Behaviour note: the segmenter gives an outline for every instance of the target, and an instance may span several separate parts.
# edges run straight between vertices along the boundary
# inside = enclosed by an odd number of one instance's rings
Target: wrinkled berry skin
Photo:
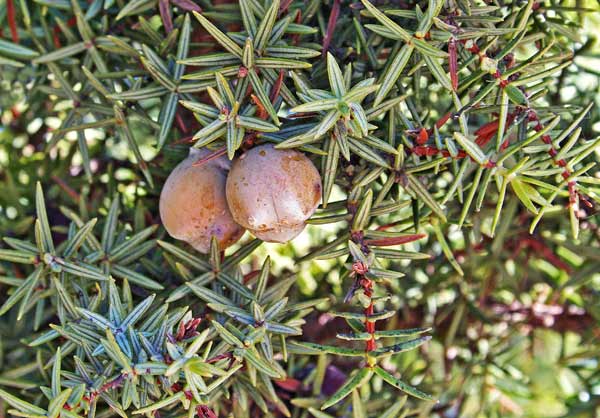
[[[303,154],[295,150],[279,150],[269,143],[251,149],[233,161],[227,181],[226,193],[229,207],[235,221],[264,241],[284,243],[296,237],[304,229],[306,220],[314,213],[321,199],[321,177],[313,163]]]
[[[188,242],[198,251],[205,254],[209,252],[211,239],[214,234],[218,240],[219,248],[223,250],[240,239],[244,232],[243,228],[233,220],[226,200],[225,191],[229,161],[224,157],[209,161],[199,166],[192,165],[202,157],[207,155],[209,151],[199,151],[191,148],[189,156],[178,165],[168,177],[161,192],[159,206],[160,216],[164,226],[169,234],[174,238]]]

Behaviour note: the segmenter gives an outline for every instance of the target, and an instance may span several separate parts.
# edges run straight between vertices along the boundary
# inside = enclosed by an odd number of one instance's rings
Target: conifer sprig
[[[557,326],[565,348],[575,333],[582,351],[562,350],[557,373],[577,376],[580,389],[593,398],[599,384],[597,372],[579,359],[595,359],[594,339],[598,230],[593,214],[600,201],[597,160],[598,141],[588,121],[598,117],[589,92],[566,104],[559,98],[566,79],[580,71],[595,74],[575,59],[590,53],[594,41],[581,38],[582,17],[595,9],[552,1],[504,1],[501,6],[466,0],[389,1],[249,0],[234,2],[178,0],[6,1],[6,29],[0,40],[0,66],[15,85],[23,85],[22,97],[0,94],[0,104],[9,110],[15,136],[6,142],[0,130],[0,159],[7,161],[0,199],[0,214],[16,211],[15,221],[0,218],[0,230],[5,236],[0,253],[0,320],[0,396],[15,416],[40,417],[169,416],[318,416],[386,417],[464,412],[483,381],[492,394],[479,403],[496,415],[488,400],[523,390],[529,370],[511,361],[531,351],[520,342],[533,328]],[[305,255],[294,252],[290,270],[280,268],[281,256],[265,257],[261,240],[248,238],[232,251],[220,251],[215,238],[206,257],[169,238],[158,224],[158,194],[168,172],[191,146],[210,150],[196,165],[226,155],[231,161],[251,147],[267,142],[300,150],[320,165],[323,195],[320,209],[307,222],[318,237]],[[569,413],[589,406],[570,397]],[[318,275],[314,291],[301,282],[306,276]],[[22,136],[33,142],[13,159]],[[337,231],[326,240],[320,235],[330,228]],[[520,400],[537,396],[530,387]],[[44,131],[33,133],[37,117]],[[520,329],[519,317],[531,320]]]

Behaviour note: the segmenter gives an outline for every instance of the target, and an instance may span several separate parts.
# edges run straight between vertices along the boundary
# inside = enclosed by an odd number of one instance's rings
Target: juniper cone
[[[225,196],[225,188],[226,180],[230,167],[230,163],[224,156],[205,162],[201,160],[210,154],[209,151],[190,148],[190,155],[173,170],[165,182],[162,189],[159,202],[159,210],[162,223],[167,231],[173,238],[180,239],[187,242],[198,251],[205,254],[209,253],[212,236],[217,239],[219,249],[223,250],[238,241],[244,233],[244,229],[234,221]]]
[[[599,331],[600,279],[598,208],[600,202],[598,76],[600,5],[594,0],[399,0],[244,0],[240,1],[180,0],[0,0],[0,237],[0,417],[222,417],[367,418],[600,417]],[[295,165],[281,178],[283,158],[291,155]],[[190,218],[200,227],[200,235],[185,230]],[[229,219],[227,208],[248,234]]]
[[[321,199],[321,178],[317,169],[307,157],[300,152],[293,150],[277,150],[270,144],[257,146],[242,154],[233,161],[231,170],[227,178],[226,195],[233,219],[253,233],[256,237],[268,242],[286,243],[298,235],[304,230],[305,222],[316,210]]]

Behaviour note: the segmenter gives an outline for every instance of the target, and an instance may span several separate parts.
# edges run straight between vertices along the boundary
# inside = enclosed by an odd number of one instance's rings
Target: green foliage
[[[597,62],[600,51],[592,28],[600,23],[594,1],[440,1],[244,0],[236,2],[200,0],[62,0],[50,1],[0,0],[0,22],[4,23],[0,48],[0,235],[0,414],[29,417],[187,416],[212,417],[453,417],[540,416],[591,417],[599,413],[598,335],[600,274],[597,208],[600,203]],[[320,167],[324,199],[302,235],[289,245],[267,245],[249,235],[223,253],[214,239],[208,257],[169,237],[159,223],[158,196],[166,177],[191,146],[210,150],[205,160],[225,154],[231,160],[254,145],[266,142],[303,151]]]

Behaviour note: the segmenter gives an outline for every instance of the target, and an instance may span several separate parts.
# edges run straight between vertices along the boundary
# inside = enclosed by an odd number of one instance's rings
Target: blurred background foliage
[[[419,350],[386,359],[390,368],[401,371],[413,385],[425,385],[440,403],[412,404],[401,416],[442,417],[600,417],[600,254],[597,206],[581,216],[582,235],[578,241],[571,240],[566,213],[547,214],[531,239],[525,209],[512,198],[505,205],[494,240],[482,234],[486,226],[462,231],[452,224],[443,231],[465,276],[459,276],[447,261],[433,227],[427,228],[428,237],[405,247],[432,255],[427,261],[387,261],[387,268],[404,272],[407,276],[376,291],[392,295],[388,303],[399,312],[385,324],[388,329],[431,327],[433,339]],[[111,125],[61,133],[59,141],[56,134],[70,114],[72,102],[53,91],[60,86],[38,66],[26,65],[12,66],[0,60],[0,236],[32,240],[35,217],[35,182],[43,183],[48,214],[56,240],[66,239],[70,221],[61,208],[69,208],[85,219],[106,216],[114,195],[121,201],[121,225],[130,233],[140,232],[148,225],[159,224],[157,200],[161,184],[174,166],[187,154],[187,145],[170,143],[158,151],[155,126],[131,116],[130,129],[142,157],[147,162],[155,184],[150,186],[139,168],[139,161],[124,137]],[[347,328],[343,320],[326,314],[332,307],[341,305],[350,285],[344,258],[302,261],[314,248],[337,237],[345,227],[338,224],[310,225],[297,239],[287,245],[263,244],[240,265],[244,274],[259,268],[267,255],[271,257],[273,275],[283,278],[296,274],[298,279],[288,296],[297,301],[327,297],[307,318],[303,339],[327,344],[333,341],[336,333]],[[598,10],[598,1],[551,1],[546,17],[554,29],[572,41],[575,60],[547,85],[546,105],[582,107],[594,102],[592,110],[582,123],[582,138],[596,138],[600,131],[600,71],[599,12],[569,11],[569,7]],[[31,323],[16,320],[16,312],[11,311],[0,319],[0,387],[24,393],[46,378],[48,371],[38,371],[39,355],[23,343],[31,340]],[[2,262],[0,266],[0,299],[5,299],[11,284],[30,273],[20,265]],[[336,375],[345,376],[356,367],[356,362],[333,356],[328,359],[326,384],[336,386]],[[142,263],[137,270],[162,283],[180,283],[173,260],[168,261],[159,272]],[[301,381],[316,367],[313,358],[299,355],[289,366],[290,375]],[[424,76],[418,104],[437,103],[430,111],[435,115],[450,100],[427,88]],[[294,416],[306,414],[301,399],[311,393],[302,385],[287,393]],[[162,105],[162,98],[151,98],[138,103],[148,117],[156,121]],[[375,411],[397,399],[397,393],[381,391],[367,406]],[[148,26],[159,32],[163,24],[156,8],[144,12]],[[452,171],[445,171],[434,180],[442,193],[453,183]],[[403,212],[377,218],[380,225],[411,217],[410,207]],[[0,19],[3,39],[8,37],[6,0],[0,0]],[[178,127],[181,136],[193,134],[190,112],[177,117],[188,118]],[[552,4],[565,7],[559,18],[573,22],[571,28],[553,20]],[[514,51],[517,62],[532,54],[525,46]],[[489,222],[489,208],[476,216],[470,222]],[[331,201],[345,198],[339,186],[335,186]],[[158,264],[163,256],[158,250],[148,257]],[[36,9],[54,1],[31,1]],[[167,239],[164,230],[159,228],[155,238]],[[75,93],[83,95],[82,85],[73,85]],[[377,382],[361,391],[379,390]],[[598,167],[590,176],[600,179]],[[233,251],[249,241],[248,235]],[[600,148],[591,157],[598,161]],[[94,123],[84,117],[80,123]]]

